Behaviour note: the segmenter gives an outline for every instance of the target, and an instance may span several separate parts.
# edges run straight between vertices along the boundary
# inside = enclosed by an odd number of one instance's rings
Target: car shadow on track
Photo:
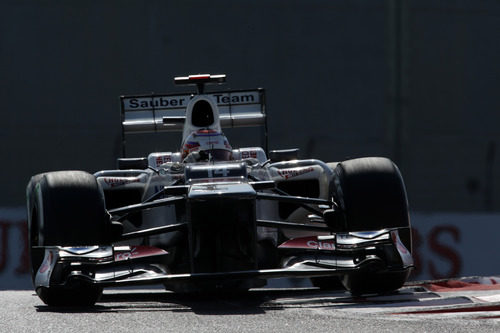
[[[330,297],[334,294],[352,300],[344,291],[323,291],[316,288],[299,288],[295,289],[254,289],[247,292],[203,293],[174,293],[157,289],[145,290],[118,290],[106,291],[94,307],[51,307],[44,305],[36,306],[37,312],[78,313],[132,312],[170,311],[175,312],[191,312],[204,315],[230,315],[253,314],[263,314],[268,311],[281,310],[285,307],[301,307],[314,306],[321,302],[322,297]],[[287,303],[281,303],[282,299],[293,300]]]

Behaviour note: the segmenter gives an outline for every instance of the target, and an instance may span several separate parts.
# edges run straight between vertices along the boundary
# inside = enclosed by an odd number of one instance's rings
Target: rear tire
[[[403,243],[411,253],[411,241],[409,211],[406,189],[401,175],[396,165],[387,158],[371,157],[345,161],[338,164],[334,171],[334,179],[332,183],[332,193],[343,214],[343,219],[338,231],[348,232],[353,231],[372,231],[390,228],[399,228],[400,237]],[[355,295],[370,293],[387,293],[398,289],[403,286],[409,274],[409,269],[402,271],[377,271],[352,274],[343,276],[342,281],[345,288]]]
[[[28,207],[28,221],[32,279],[34,283],[39,268],[43,260],[44,250],[33,247],[40,246],[77,246],[100,245],[109,244],[110,238],[111,222],[105,208],[104,195],[94,176],[82,171],[60,171],[37,175],[33,177],[27,187]],[[94,304],[102,293],[102,288],[87,284],[80,284],[76,285],[66,285],[36,288],[37,293],[44,303],[51,305],[72,305],[85,306]]]

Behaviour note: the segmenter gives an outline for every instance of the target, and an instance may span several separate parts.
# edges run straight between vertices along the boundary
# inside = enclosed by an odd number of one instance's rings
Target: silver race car
[[[407,196],[402,176],[395,164],[386,158],[372,157],[327,163],[314,159],[300,160],[295,149],[268,151],[264,89],[205,92],[206,85],[225,83],[225,75],[192,75],[175,79],[176,84],[196,86],[197,93],[121,96],[121,107],[123,138],[135,133],[182,132],[179,152],[152,152],[146,157],[118,159],[117,169],[100,171],[92,174],[82,171],[56,171],[33,176],[27,187],[27,201],[32,279],[37,295],[48,305],[94,305],[105,287],[158,284],[177,292],[232,290],[244,290],[264,286],[272,278],[310,278],[314,286],[332,289],[341,284],[354,295],[395,291],[405,283],[413,266]],[[262,147],[232,147],[222,128],[256,126],[262,129]]]

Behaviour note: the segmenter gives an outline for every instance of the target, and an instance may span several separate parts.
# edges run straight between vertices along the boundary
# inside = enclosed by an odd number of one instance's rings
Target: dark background
[[[224,88],[266,88],[269,119],[270,145],[271,149],[300,147],[302,157],[334,161],[363,156],[380,155],[392,158],[400,166],[406,181],[412,209],[420,211],[500,211],[500,157],[497,153],[500,136],[500,1],[367,0],[251,1],[86,1],[2,0],[0,4],[0,207],[24,205],[25,186],[31,175],[49,170],[80,169],[92,172],[115,167],[115,160],[121,153],[119,94],[181,91],[173,85],[173,76],[201,73],[227,73],[229,82]],[[151,150],[178,149],[180,134],[178,140],[162,139],[151,143]],[[242,135],[235,134],[229,138],[235,147]]]

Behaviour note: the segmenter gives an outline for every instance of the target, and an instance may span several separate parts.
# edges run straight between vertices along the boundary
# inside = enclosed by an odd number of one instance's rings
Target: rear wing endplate
[[[121,106],[121,110],[122,128],[123,134],[164,132],[175,131],[182,131],[184,123],[186,106],[191,98],[196,96],[190,93],[182,94],[160,94],[125,96],[120,96]],[[219,109],[221,127],[225,128],[262,126],[266,128],[265,97],[265,93],[264,89],[254,89],[252,90],[240,90],[234,91],[212,92],[205,94],[212,97],[217,104]]]

